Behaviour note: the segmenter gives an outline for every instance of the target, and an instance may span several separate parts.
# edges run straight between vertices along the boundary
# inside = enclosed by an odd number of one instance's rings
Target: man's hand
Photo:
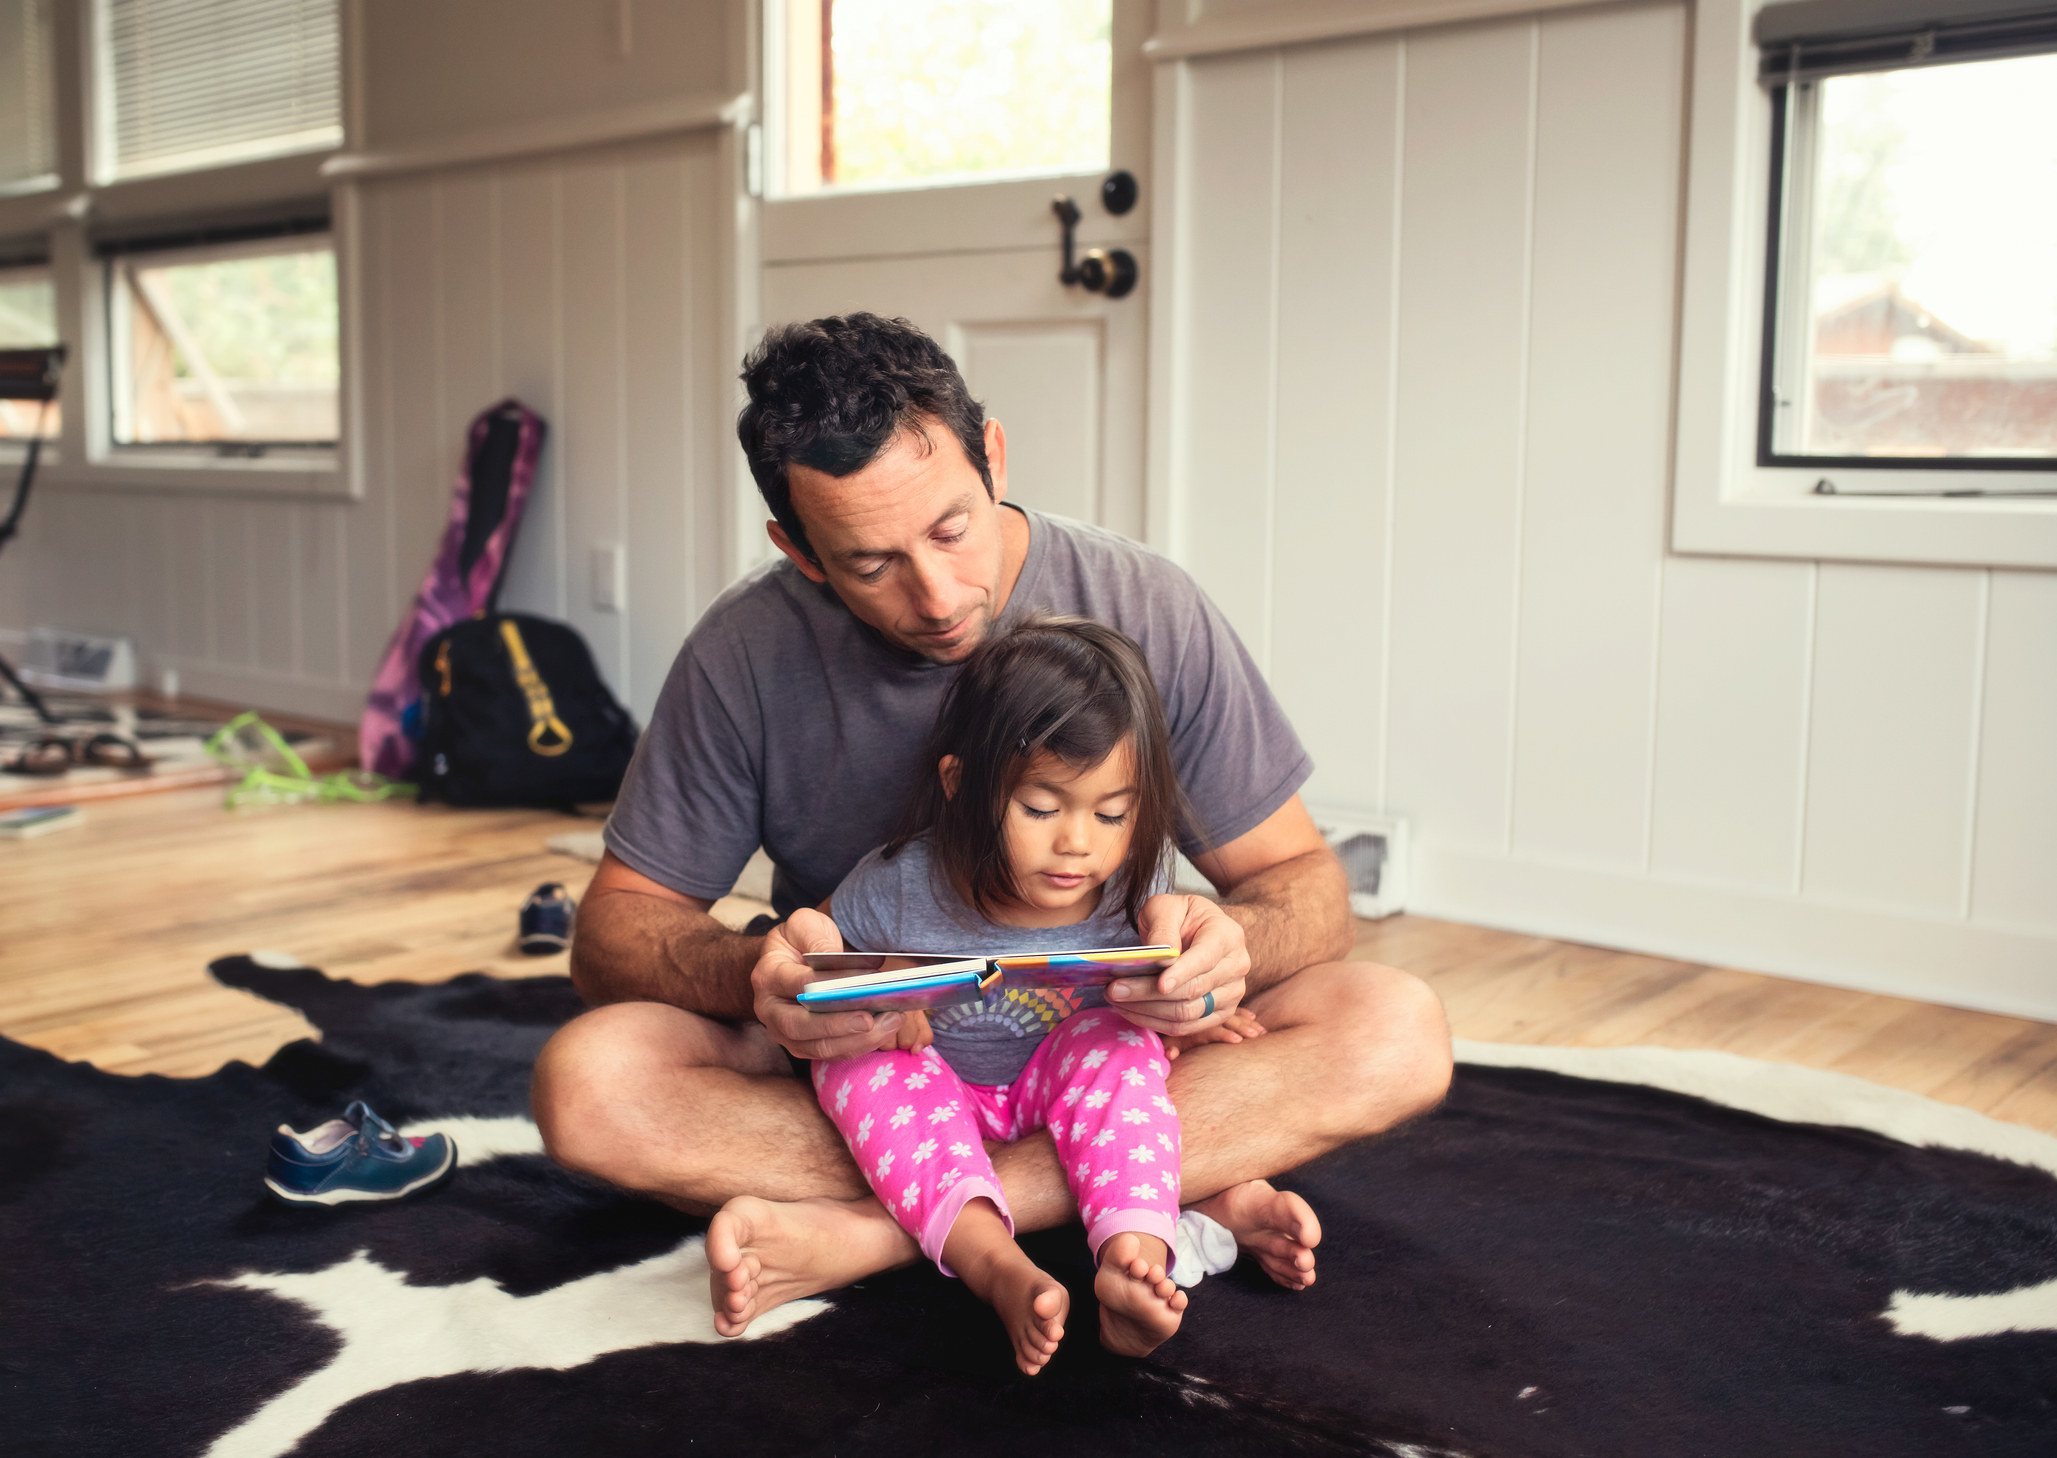
[[[1168,1058],[1176,1058],[1187,1049],[1209,1043],[1237,1043],[1261,1036],[1267,1031],[1252,1011],[1246,1007],[1238,1007],[1219,1025],[1191,1034],[1163,1039]]]
[[[863,1012],[809,1013],[796,1002],[797,993],[817,975],[800,959],[808,952],[843,952],[843,941],[833,921],[818,911],[802,908],[765,935],[763,952],[751,973],[755,1015],[774,1039],[796,1057],[812,1060],[845,1058],[900,1044],[904,1017],[896,1012],[877,1016]]]
[[[1158,976],[1119,979],[1108,986],[1108,1002],[1128,1020],[1168,1038],[1187,1036],[1223,1024],[1244,997],[1250,961],[1242,925],[1205,897],[1163,893],[1145,902],[1138,926],[1145,944],[1179,947],[1181,956]]]

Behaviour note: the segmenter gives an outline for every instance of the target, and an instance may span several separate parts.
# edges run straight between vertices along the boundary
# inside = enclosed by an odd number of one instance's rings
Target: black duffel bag
[[[416,766],[423,800],[439,799],[458,806],[564,806],[614,799],[637,741],[636,725],[599,676],[589,647],[572,627],[528,614],[485,614],[450,626],[426,641],[416,664],[422,688],[423,719]]]

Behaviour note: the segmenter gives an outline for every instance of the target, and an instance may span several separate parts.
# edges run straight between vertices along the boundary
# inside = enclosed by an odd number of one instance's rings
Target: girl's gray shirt
[[[915,839],[888,860],[877,848],[864,857],[832,894],[831,914],[849,950],[973,955],[977,956],[1100,949],[1136,945],[1139,932],[1111,896],[1103,895],[1101,907],[1083,922],[1060,927],[1024,928],[989,923],[968,906],[933,865],[927,839]],[[996,988],[980,1002],[930,1012],[937,1053],[968,1083],[988,1086],[1014,1082],[1043,1038],[1074,1011],[1106,1004],[1100,989],[1008,991]],[[1169,890],[1169,875],[1159,874],[1150,894]]]

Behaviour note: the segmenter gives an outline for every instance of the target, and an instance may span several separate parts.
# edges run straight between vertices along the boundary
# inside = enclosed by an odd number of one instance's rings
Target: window
[[[39,266],[0,267],[0,349],[46,347],[58,343],[54,290],[48,267]],[[21,440],[40,434],[47,439],[56,437],[62,425],[57,401],[46,407],[32,401],[0,400],[0,439]]]
[[[1672,548],[1684,552],[1839,560],[2057,568],[2057,0],[1698,0],[1694,6],[1673,480]]]
[[[0,0],[0,195],[46,189],[56,185],[56,151],[52,93],[49,0]]]
[[[41,416],[49,484],[320,496],[355,494],[342,448],[343,264],[331,235],[327,153],[342,143],[340,0],[0,0],[0,346],[65,344],[63,403]],[[0,458],[17,459],[38,422],[30,406],[0,402]]]
[[[101,0],[97,89],[103,111],[99,175],[109,180],[187,170],[337,145],[341,142],[337,0]]]
[[[1775,463],[2048,468],[2057,453],[2057,54],[1821,77],[1774,88],[1774,271],[1760,460]]]
[[[258,455],[266,445],[333,444],[337,435],[338,342],[335,255],[328,239],[302,236],[196,248],[116,254],[108,263],[112,438],[115,445],[208,444],[225,454]]]
[[[1111,0],[776,0],[771,6],[774,54],[784,59],[772,72],[784,95],[776,108],[785,132],[775,184],[788,195],[829,187],[910,185],[1000,176],[1104,169],[1110,156]]]

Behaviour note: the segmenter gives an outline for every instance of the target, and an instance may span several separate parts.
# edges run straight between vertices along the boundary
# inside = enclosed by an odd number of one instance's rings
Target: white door
[[[973,393],[1008,431],[1009,499],[1141,537],[1146,531],[1144,461],[1149,288],[1148,65],[1140,55],[1149,20],[1147,0],[1112,0],[1109,166],[1066,174],[817,190],[768,198],[763,208],[761,312],[766,325],[862,310],[910,319],[937,339],[958,363]],[[773,153],[809,162],[821,103],[796,124],[778,97],[811,87],[821,51],[782,45],[774,23],[771,84]],[[1051,203],[1061,193],[1076,202],[1078,249],[1127,250],[1139,270],[1135,286],[1120,299],[1059,281],[1061,225]],[[1137,180],[1138,201],[1118,216],[1103,200],[1102,184],[1117,169]],[[863,0],[793,0],[773,17],[840,15]],[[1064,6],[1016,4],[1021,25]],[[988,15],[1008,7],[989,0],[958,5]]]

